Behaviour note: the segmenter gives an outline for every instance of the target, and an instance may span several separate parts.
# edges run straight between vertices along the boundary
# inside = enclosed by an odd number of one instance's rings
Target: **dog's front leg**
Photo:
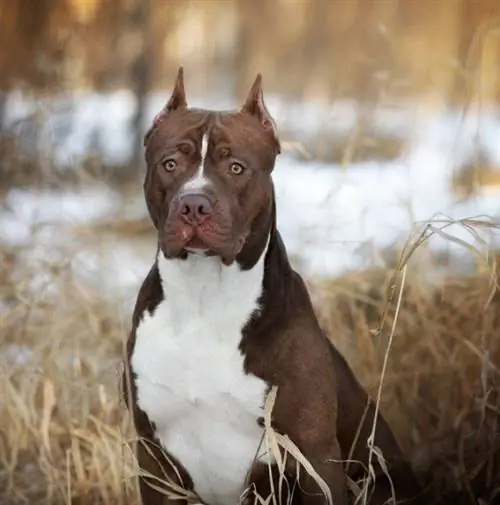
[[[284,473],[281,473],[276,462],[269,467],[267,463],[256,463],[252,469],[246,489],[246,496],[243,501],[244,505],[252,505],[265,502],[270,499],[269,503],[280,505],[343,505],[347,504],[346,482],[339,444],[335,441],[322,447],[307,456],[303,451],[302,456],[312,465],[315,475],[310,475],[304,467],[302,461],[298,461],[288,454],[286,458],[287,462]],[[330,495],[326,494],[325,485]],[[328,503],[331,496],[332,504]]]
[[[136,447],[136,454],[139,472],[138,480],[141,505],[188,505],[188,499],[174,499],[175,495],[182,494],[182,490],[187,489],[186,493],[191,494],[192,482],[186,472],[172,456],[166,453],[155,439],[153,427],[147,416],[137,405],[135,395],[135,390],[129,381],[129,370],[125,370],[122,376],[122,385],[125,404],[132,414],[136,431],[139,438]]]
[[[304,456],[312,466],[316,474],[309,474],[301,464],[295,466],[299,472],[296,476],[297,480],[297,491],[300,497],[301,505],[347,505],[347,493],[346,480],[343,466],[341,450],[336,437],[319,446],[310,448],[304,447],[303,452]],[[325,483],[330,493],[332,504],[329,504],[329,498],[324,489]],[[320,479],[323,481],[320,486]]]
[[[141,440],[138,445],[137,450],[137,458],[140,469],[139,484],[142,505],[187,505],[187,500],[173,500],[169,491],[168,483],[172,482],[177,485],[181,485],[174,470],[168,462],[162,450],[155,444],[148,440]]]

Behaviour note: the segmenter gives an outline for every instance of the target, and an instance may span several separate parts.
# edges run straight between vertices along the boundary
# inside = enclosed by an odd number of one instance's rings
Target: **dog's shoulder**
[[[132,372],[130,362],[134,350],[136,338],[136,332],[145,311],[152,313],[164,298],[164,295],[158,268],[157,262],[155,261],[142,283],[137,296],[132,317],[132,326],[128,334],[126,345],[126,356],[123,363],[124,368],[122,372],[121,383],[123,400],[127,406],[132,407],[130,400],[135,397],[135,387],[133,381],[131,381]]]
[[[145,310],[152,314],[164,298],[164,293],[159,272],[157,260],[155,261],[144,280],[139,290],[136,300],[132,317],[132,329],[135,330],[139,325]]]

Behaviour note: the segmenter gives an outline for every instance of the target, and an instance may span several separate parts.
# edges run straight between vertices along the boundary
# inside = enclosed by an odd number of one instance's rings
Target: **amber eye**
[[[174,171],[177,165],[177,162],[173,159],[168,159],[163,162],[163,165],[166,171],[170,172]]]
[[[240,175],[244,170],[244,167],[239,163],[232,163],[230,167],[231,172],[236,175]]]

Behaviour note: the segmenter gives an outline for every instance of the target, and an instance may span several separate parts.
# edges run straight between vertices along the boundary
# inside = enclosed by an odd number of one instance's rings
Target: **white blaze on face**
[[[183,190],[201,190],[209,184],[209,180],[205,177],[204,172],[204,166],[207,154],[209,142],[209,134],[205,133],[202,138],[201,157],[200,164],[195,175],[183,185]]]

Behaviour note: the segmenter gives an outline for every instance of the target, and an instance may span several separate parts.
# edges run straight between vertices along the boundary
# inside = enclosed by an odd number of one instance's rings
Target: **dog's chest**
[[[236,505],[244,486],[245,476],[257,452],[263,433],[256,420],[263,415],[266,383],[255,376],[245,374],[243,367],[244,358],[238,348],[242,327],[257,305],[249,300],[246,306],[236,302],[232,300],[205,301],[203,308],[194,304],[183,307],[165,300],[157,307],[153,315],[146,313],[136,332],[136,341],[131,363],[136,377],[137,399],[139,406],[156,425],[156,434],[165,449],[178,459],[188,471],[202,500],[211,505]]]

